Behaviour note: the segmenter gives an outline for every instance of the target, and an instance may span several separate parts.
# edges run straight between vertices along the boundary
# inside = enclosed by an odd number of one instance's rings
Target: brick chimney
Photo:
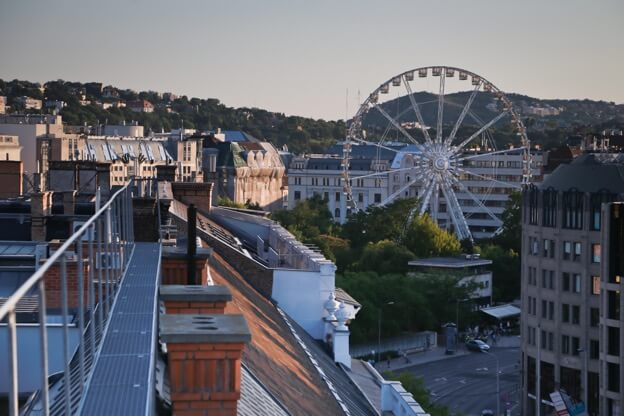
[[[162,285],[160,288],[160,299],[164,302],[167,314],[223,314],[227,302],[231,301],[232,297],[228,287],[220,285],[205,286],[193,285]]]
[[[171,184],[174,198],[187,205],[194,204],[197,208],[198,212],[206,214],[210,212],[211,209],[212,193],[213,184],[209,182],[203,183],[189,183],[175,182]]]
[[[77,191],[71,190],[73,191],[66,191],[62,192],[63,202],[63,211],[64,215],[74,215],[75,213],[76,197]]]
[[[160,316],[160,339],[167,343],[172,409],[173,416],[237,416],[237,402],[240,397],[241,371],[241,357],[245,344],[251,340],[251,335],[243,315],[165,315]]]
[[[31,194],[31,241],[46,241],[46,227],[47,217],[51,215],[52,205],[52,192],[45,191],[43,192],[35,192]]]
[[[47,271],[44,278],[45,282],[46,304],[47,309],[56,311],[62,309],[62,291],[61,268],[60,262],[56,262]],[[79,272],[78,263],[76,255],[66,255],[66,275],[67,293],[68,309],[76,309],[79,305]],[[83,270],[83,304],[87,305],[89,282],[89,270],[90,262],[88,258],[84,258],[82,266]],[[98,299],[98,285],[95,285],[95,298]],[[106,292],[104,289],[103,293],[105,297]]]
[[[188,276],[187,268],[188,268],[188,255],[186,247],[162,247],[162,285],[186,285]],[[212,249],[197,247],[194,258],[194,262],[196,269],[196,276],[200,285],[206,285],[208,281],[208,262],[212,254]]]

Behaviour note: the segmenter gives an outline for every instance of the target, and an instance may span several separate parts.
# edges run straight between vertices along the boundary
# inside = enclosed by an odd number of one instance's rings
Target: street
[[[520,375],[520,348],[501,348],[493,347],[488,354],[476,352],[443,360],[413,366],[402,369],[424,379],[425,384],[431,395],[432,400],[450,407],[452,415],[457,413],[467,416],[480,416],[483,409],[490,409],[496,413],[496,359],[492,355],[498,356],[500,369],[500,387],[501,397],[500,410],[502,415],[508,408],[514,416],[520,414],[519,401]]]

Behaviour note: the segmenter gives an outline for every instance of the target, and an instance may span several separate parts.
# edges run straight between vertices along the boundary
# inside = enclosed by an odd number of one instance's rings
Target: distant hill
[[[80,83],[60,80],[47,82],[43,85],[26,81],[14,80],[10,81],[0,80],[0,95],[5,95],[13,111],[24,111],[16,98],[26,96],[49,101],[63,101],[67,105],[59,111],[68,125],[118,124],[123,122],[136,121],[145,126],[146,131],[160,132],[182,127],[202,130],[223,129],[239,129],[279,146],[286,145],[292,152],[321,152],[335,142],[344,138],[346,124],[342,121],[329,121],[286,115],[255,108],[239,108],[227,107],[214,98],[202,99],[150,91],[137,91],[107,86],[97,82]],[[602,101],[582,100],[543,100],[516,94],[508,94],[529,129],[529,135],[533,143],[548,147],[558,145],[568,134],[580,134],[606,128],[624,128],[624,105]],[[479,93],[475,99],[470,116],[466,118],[462,129],[473,130],[480,119],[483,123],[495,116],[493,97],[487,93]],[[470,93],[460,92],[446,96],[444,130],[451,129]],[[404,123],[415,122],[416,118],[410,107],[409,96],[395,99],[383,104],[386,111]],[[426,125],[435,127],[437,112],[436,95],[424,92],[418,92],[413,95],[418,103],[432,102],[421,107]],[[499,145],[514,143],[517,139],[505,121],[501,121],[494,130],[494,136]],[[372,133],[378,131],[381,135],[389,123],[378,113],[371,113],[364,121],[365,128]],[[119,104],[144,99],[154,105],[153,113],[137,113]],[[37,113],[49,111],[44,110],[26,110]]]

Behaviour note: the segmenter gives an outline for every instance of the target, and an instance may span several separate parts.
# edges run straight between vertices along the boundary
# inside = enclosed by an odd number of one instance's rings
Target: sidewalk
[[[409,362],[406,362],[404,357],[393,358],[388,365],[388,361],[384,361],[375,364],[375,367],[380,373],[388,371],[394,371],[413,366],[438,361],[469,354],[473,352],[466,349],[463,343],[460,343],[454,354],[447,355],[445,347],[436,346],[424,351],[408,354]],[[502,348],[520,348],[520,340],[519,336],[503,336],[498,338],[496,344],[490,344],[493,349]]]

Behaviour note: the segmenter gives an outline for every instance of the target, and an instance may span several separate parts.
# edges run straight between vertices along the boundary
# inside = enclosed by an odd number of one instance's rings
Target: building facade
[[[523,415],[546,414],[553,409],[544,404],[538,410],[537,403],[550,400],[550,393],[564,391],[575,400],[585,402],[589,415],[621,415],[621,391],[619,387],[622,377],[619,361],[619,340],[615,351],[606,339],[611,340],[621,329],[620,309],[616,309],[612,295],[605,290],[605,271],[601,251],[601,231],[605,232],[601,211],[603,203],[624,199],[624,161],[621,156],[585,154],[570,164],[559,166],[539,187],[531,186],[523,193],[522,287],[522,397]],[[618,383],[604,383],[608,373],[613,378],[615,369],[619,369]],[[617,314],[620,319],[610,319]],[[617,387],[617,392],[610,389]]]

